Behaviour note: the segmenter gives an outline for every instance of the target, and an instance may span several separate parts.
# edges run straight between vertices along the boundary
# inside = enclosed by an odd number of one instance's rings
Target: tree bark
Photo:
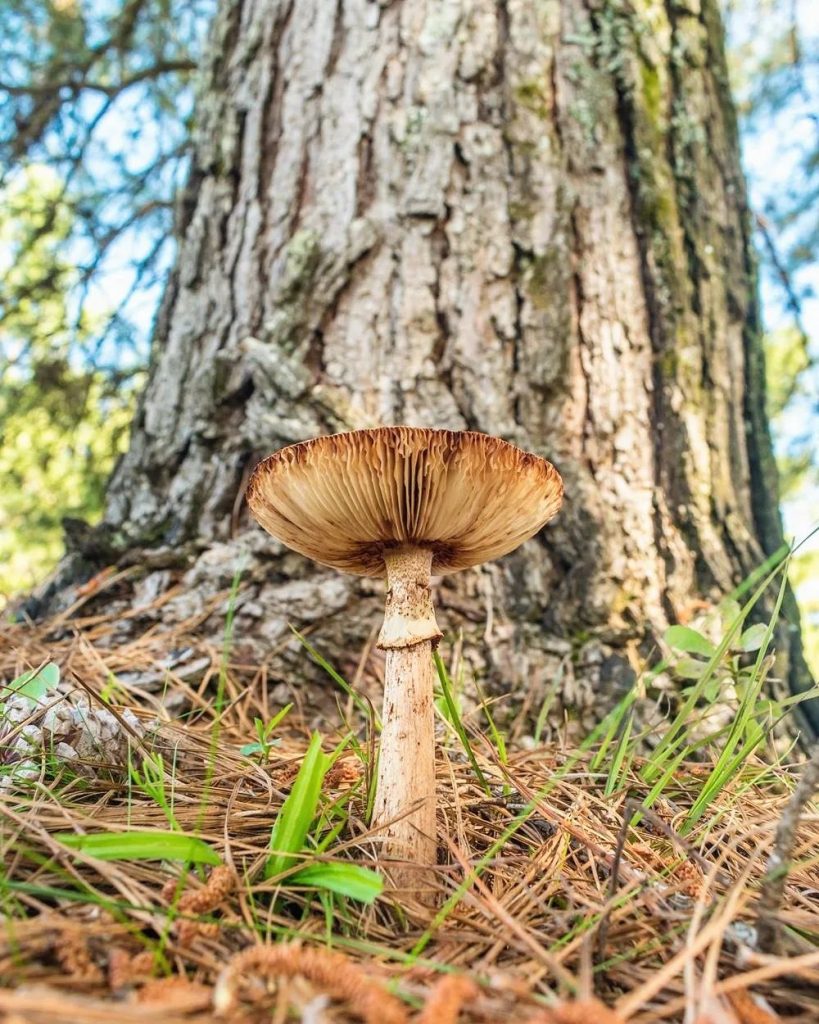
[[[350,670],[379,618],[382,587],[322,569],[273,544],[250,524],[241,503],[242,484],[256,459],[285,444],[323,433],[394,423],[485,431],[554,461],[566,483],[566,505],[551,527],[501,562],[441,580],[435,597],[441,626],[452,638],[463,628],[468,663],[492,685],[522,695],[534,714],[556,677],[562,680],[557,710],[570,709],[585,727],[623,692],[659,630],[688,612],[692,598],[719,599],[782,543],[776,476],[768,433],[749,217],[715,0],[402,0],[221,0],[198,108],[196,156],[178,217],[179,252],[156,326],[151,369],[128,451],[111,480],[105,526],[112,547],[201,552],[188,578],[189,602],[226,584],[241,546],[254,552],[235,626],[270,652],[273,679],[306,674],[306,658],[287,640],[287,622],[311,630],[311,641],[341,669]],[[796,681],[800,663],[798,629],[787,634],[785,667]]]

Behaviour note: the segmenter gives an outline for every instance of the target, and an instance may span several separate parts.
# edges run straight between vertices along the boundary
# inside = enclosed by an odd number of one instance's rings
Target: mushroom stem
[[[383,650],[406,648],[424,641],[437,642],[442,636],[436,621],[431,596],[430,584],[432,553],[429,549],[406,546],[383,552],[386,568],[387,590],[384,622],[376,645]]]
[[[396,887],[415,891],[420,898],[419,890],[424,884],[423,868],[433,867],[437,859],[433,699],[434,679],[432,648],[441,636],[436,623],[430,593],[431,550],[421,548],[405,547],[385,552],[388,587],[385,620],[378,644],[386,653],[384,708],[373,824],[385,841],[384,850],[387,857],[404,863],[391,869],[390,876]]]

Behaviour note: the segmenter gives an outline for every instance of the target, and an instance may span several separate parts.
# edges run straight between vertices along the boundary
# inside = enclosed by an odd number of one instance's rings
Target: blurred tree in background
[[[63,183],[48,166],[29,165],[4,189],[0,199],[0,239],[3,282],[3,328],[2,384],[0,388],[0,477],[5,484],[0,492],[0,595],[31,586],[49,570],[62,552],[62,518],[67,515],[92,518],[98,511],[115,455],[124,448],[133,404],[133,372],[95,366],[93,360],[76,356],[95,334],[95,323],[86,307],[72,318],[68,300],[78,286],[78,273],[68,259],[65,246],[72,229],[72,213],[58,202]]]
[[[813,0],[726,0],[726,18],[732,41],[732,85],[747,142],[758,137],[773,137],[777,143],[773,149],[766,148],[762,158],[769,166],[765,176],[754,174],[758,198],[757,225],[763,233],[762,249],[783,292],[783,301],[796,322],[802,319],[802,305],[807,293],[799,280],[799,271],[816,263],[819,252],[819,68],[819,12]],[[752,155],[752,172],[757,159]]]
[[[0,596],[29,587],[53,565],[62,552],[62,518],[67,515],[93,520],[100,510],[106,478],[125,443],[135,395],[147,359],[150,328],[173,251],[174,202],[185,176],[192,128],[193,76],[213,4],[208,0],[7,0],[0,4],[0,339],[0,473],[6,485],[0,495]]]
[[[766,319],[772,325],[768,343],[772,417],[782,419],[797,403],[803,412],[806,406],[815,412],[819,398],[819,383],[815,374],[817,353],[812,346],[817,314],[815,283],[819,246],[819,9],[808,0],[728,0],[727,12],[734,42],[732,62],[734,92],[743,125],[746,164],[756,206],[755,215],[762,266]],[[779,435],[788,442],[780,452],[784,497],[806,482],[819,483],[815,431],[804,429],[798,430],[783,424]]]
[[[147,363],[150,328],[173,255],[174,213],[188,167],[195,80],[214,0],[5,0],[0,3],[0,190],[3,212],[0,222],[0,436],[0,470],[10,483],[0,496],[0,593],[27,587],[59,557],[63,515],[92,519],[99,512],[106,477],[123,444],[139,376]],[[811,342],[817,307],[811,288],[819,242],[819,21],[814,0],[725,0],[734,80],[756,213],[768,339],[769,396],[786,501],[817,487],[816,432],[808,427],[817,411],[816,353]],[[808,553],[796,567],[803,609],[816,628],[807,637],[819,665],[819,593],[810,594],[816,553]]]
[[[819,297],[816,290],[819,273],[819,7],[814,0],[724,0],[731,47],[732,84],[742,125],[745,163],[755,212],[758,248],[761,262],[762,308],[768,332],[766,339],[769,410],[775,438],[787,524],[798,540],[816,525],[816,490],[819,485],[819,379],[817,341],[819,334]],[[795,558],[793,577],[803,615],[806,654],[815,672],[819,670],[819,547],[815,541]]]

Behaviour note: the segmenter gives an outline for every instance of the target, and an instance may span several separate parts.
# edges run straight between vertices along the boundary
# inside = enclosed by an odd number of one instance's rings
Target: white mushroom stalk
[[[436,621],[431,596],[430,581],[433,552],[428,548],[404,546],[384,552],[387,577],[385,620],[377,644],[386,652],[384,687],[383,722],[373,818],[373,825],[385,838],[388,856],[409,865],[406,869],[393,868],[393,882],[399,887],[417,890],[424,882],[412,865],[426,866],[435,864],[437,850],[436,831],[434,718],[434,671],[432,651],[441,636]]]
[[[387,579],[386,612],[378,644],[386,653],[384,709],[373,825],[383,840],[384,856],[392,861],[389,871],[395,886],[422,896],[424,870],[436,864],[436,825],[432,649],[441,637],[432,603],[429,577],[458,571],[505,555],[538,531],[560,508],[564,487],[553,465],[500,439],[481,434],[406,427],[385,427],[317,438],[281,449],[255,467],[246,494],[255,519],[274,537],[317,562],[350,573]]]

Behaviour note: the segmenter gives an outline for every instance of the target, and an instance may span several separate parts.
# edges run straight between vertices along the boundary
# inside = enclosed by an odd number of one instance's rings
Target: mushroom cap
[[[257,464],[246,492],[250,510],[261,525],[284,544],[317,562],[355,575],[385,577],[384,551],[406,546],[432,549],[432,574],[443,575],[492,560],[512,551],[546,524],[559,510],[564,492],[561,477],[551,463],[491,435],[399,426],[360,430],[320,437],[283,448]]]

